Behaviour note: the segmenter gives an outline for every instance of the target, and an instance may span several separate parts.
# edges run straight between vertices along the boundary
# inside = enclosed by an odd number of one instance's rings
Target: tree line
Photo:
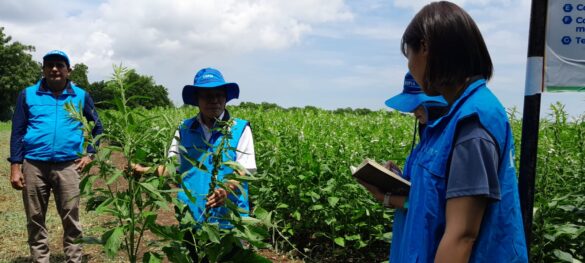
[[[21,90],[37,82],[42,76],[42,63],[33,60],[31,53],[35,51],[35,46],[23,44],[17,41],[13,41],[11,36],[4,34],[4,27],[0,27],[0,95],[0,121],[6,121],[11,119],[18,94]],[[156,107],[173,107],[173,104],[168,95],[168,90],[162,85],[156,84],[152,76],[141,75],[132,68],[124,81],[128,88],[125,95],[128,97],[135,96],[138,97],[130,102],[130,107],[142,107],[149,109]],[[115,108],[109,102],[114,98],[115,90],[112,82],[103,80],[90,83],[87,76],[89,71],[89,67],[82,63],[72,65],[72,71],[70,75],[70,80],[90,93],[97,107],[101,109]]]

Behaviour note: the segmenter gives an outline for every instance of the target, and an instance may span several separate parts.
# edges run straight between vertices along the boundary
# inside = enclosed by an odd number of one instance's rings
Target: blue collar
[[[485,86],[486,82],[486,80],[482,78],[481,78],[477,80],[468,85],[467,87],[461,95],[450,105],[449,112],[443,116],[439,118],[433,122],[428,124],[428,127],[434,127],[438,125],[442,120],[451,116],[456,113],[455,112],[460,106],[462,104],[476,91],[481,87]]]
[[[52,91],[48,88],[45,77],[42,79],[41,79],[37,93],[48,93],[52,94]],[[71,86],[71,81],[69,80],[67,80],[66,86],[63,93],[61,94],[65,94],[76,95],[76,94]]]

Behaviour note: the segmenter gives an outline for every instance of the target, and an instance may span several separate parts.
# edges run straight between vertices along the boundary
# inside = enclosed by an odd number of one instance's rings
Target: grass
[[[21,263],[30,262],[27,240],[26,221],[21,192],[13,189],[10,183],[10,165],[6,160],[9,156],[10,132],[11,124],[0,122],[0,167],[0,238],[0,262]],[[51,253],[50,262],[65,262],[66,259],[62,251],[62,237],[63,231],[59,217],[52,196],[46,220],[46,224],[49,231],[49,245]],[[86,201],[82,197],[80,220],[83,228],[84,236],[100,237],[104,230],[104,222],[107,221],[105,217],[97,215],[95,212],[89,212],[85,211],[85,205]],[[108,258],[103,252],[101,246],[95,245],[84,245],[83,250],[83,262],[126,262],[124,255],[121,252],[116,258],[112,259]],[[260,253],[276,262],[297,262],[273,251],[265,250]]]

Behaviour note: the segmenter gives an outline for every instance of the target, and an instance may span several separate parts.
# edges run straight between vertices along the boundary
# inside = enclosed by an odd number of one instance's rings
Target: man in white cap
[[[82,150],[84,139],[81,122],[72,119],[64,105],[71,103],[81,111],[86,119],[95,123],[92,133],[95,137],[103,132],[102,126],[89,93],[73,84],[68,78],[71,71],[69,58],[63,51],[55,50],[47,53],[43,58],[43,78],[34,85],[26,88],[19,94],[12,121],[11,146],[11,155],[8,159],[11,163],[11,182],[13,189],[22,190],[27,219],[28,241],[33,262],[49,262],[50,255],[48,243],[48,232],[45,225],[45,221],[51,190],[54,195],[57,209],[63,225],[63,245],[67,262],[82,262],[81,246],[74,241],[82,236],[82,230],[79,221],[79,195],[80,171],[92,161],[92,156],[95,151],[91,146]]]

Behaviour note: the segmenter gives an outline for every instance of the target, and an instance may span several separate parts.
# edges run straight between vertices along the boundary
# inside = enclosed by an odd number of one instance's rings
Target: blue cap
[[[416,82],[411,74],[407,72],[404,79],[404,84],[402,93],[392,97],[384,102],[389,107],[397,110],[403,112],[414,112],[421,104],[434,103],[446,106],[447,102],[443,98],[442,96],[429,96],[424,93],[421,88]]]
[[[50,57],[59,57],[65,61],[67,66],[70,67],[70,62],[68,57],[66,53],[62,51],[58,50],[53,50],[51,51],[50,51],[46,54],[43,57],[43,61]]]
[[[205,68],[198,71],[194,78],[194,84],[184,86],[182,93],[183,100],[185,104],[189,104],[191,105],[198,106],[197,91],[199,89],[206,89],[225,88],[226,92],[226,102],[239,97],[239,88],[238,84],[234,83],[226,83],[223,76],[219,70],[212,68]]]

